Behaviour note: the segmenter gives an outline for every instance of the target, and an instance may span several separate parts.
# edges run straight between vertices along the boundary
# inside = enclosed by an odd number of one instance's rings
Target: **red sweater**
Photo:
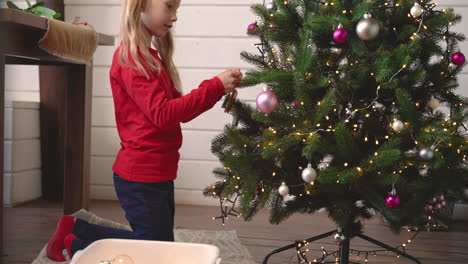
[[[179,150],[182,144],[181,122],[187,122],[213,107],[218,100],[224,95],[224,87],[220,79],[216,77],[202,82],[198,88],[183,96],[176,90],[155,49],[150,49],[151,54],[160,62],[162,68],[160,74],[154,72],[148,81],[144,74],[130,68],[120,66],[118,62],[119,47],[115,52],[110,72],[110,79],[114,102],[117,129],[121,140],[121,148],[118,153],[112,169],[118,175],[130,181],[147,182],[159,182],[172,180],[176,178],[178,163],[180,157]]]

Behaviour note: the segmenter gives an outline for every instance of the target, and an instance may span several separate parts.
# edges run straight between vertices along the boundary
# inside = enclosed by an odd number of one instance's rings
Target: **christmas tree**
[[[361,219],[367,219],[376,214],[382,215],[392,229],[398,231],[403,225],[427,225],[428,218],[441,220],[439,210],[446,205],[445,198],[460,199],[468,185],[468,173],[466,165],[467,144],[464,123],[468,114],[466,109],[467,99],[457,94],[457,74],[462,70],[465,60],[464,55],[458,49],[458,43],[464,40],[464,36],[451,30],[452,26],[462,19],[451,10],[442,10],[429,0],[279,0],[263,5],[253,5],[252,9],[259,19],[248,27],[248,34],[259,40],[258,53],[242,52],[241,57],[257,67],[247,73],[242,88],[262,84],[266,89],[258,95],[256,108],[238,100],[232,106],[233,123],[225,126],[223,133],[213,140],[212,151],[224,166],[213,171],[220,180],[204,190],[206,195],[220,198],[221,205],[239,198],[239,213],[246,220],[251,219],[260,208],[269,208],[270,222],[276,224],[296,213],[313,213],[319,210],[326,210],[330,218],[350,237],[362,232]],[[236,215],[237,211],[233,209],[221,216]]]

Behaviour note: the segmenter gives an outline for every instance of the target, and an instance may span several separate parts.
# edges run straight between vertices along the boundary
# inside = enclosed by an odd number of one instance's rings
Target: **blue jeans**
[[[174,236],[173,232],[175,207],[174,204],[174,188],[173,181],[151,183],[127,181],[114,173],[114,184],[117,195],[121,205],[125,212],[126,217],[133,231],[106,227],[88,223],[80,219],[76,219],[72,233],[79,237],[73,241],[71,247],[72,255],[77,251],[85,248],[96,240],[111,238],[118,239],[132,239],[149,240],[174,241]]]

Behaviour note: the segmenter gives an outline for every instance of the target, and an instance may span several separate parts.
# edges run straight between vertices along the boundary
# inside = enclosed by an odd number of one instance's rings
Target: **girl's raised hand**
[[[243,84],[241,82],[242,78],[242,74],[239,69],[230,69],[225,71],[217,76],[222,82],[224,86],[224,89],[226,94],[231,92],[237,87]]]

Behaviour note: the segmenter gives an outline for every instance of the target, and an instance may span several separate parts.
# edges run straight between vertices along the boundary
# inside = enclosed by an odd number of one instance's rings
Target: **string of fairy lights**
[[[296,241],[295,249],[300,263],[312,264],[317,263],[334,263],[338,264],[340,259],[340,251],[336,250],[328,251],[323,245],[320,249],[322,253],[322,256],[314,259],[309,259],[307,255],[310,251],[308,247],[310,243],[305,240],[301,241]],[[357,259],[362,255],[364,263],[369,263],[372,257],[377,257],[377,254],[381,253],[390,252],[386,249],[374,250],[363,250],[349,249],[349,253],[355,255]],[[400,250],[405,253],[407,248],[409,244],[413,242],[420,232],[415,232],[411,237],[404,242],[394,248]],[[396,258],[400,258],[400,255],[396,255]],[[358,262],[349,262],[352,263],[360,263]],[[408,229],[408,233],[412,231]]]

